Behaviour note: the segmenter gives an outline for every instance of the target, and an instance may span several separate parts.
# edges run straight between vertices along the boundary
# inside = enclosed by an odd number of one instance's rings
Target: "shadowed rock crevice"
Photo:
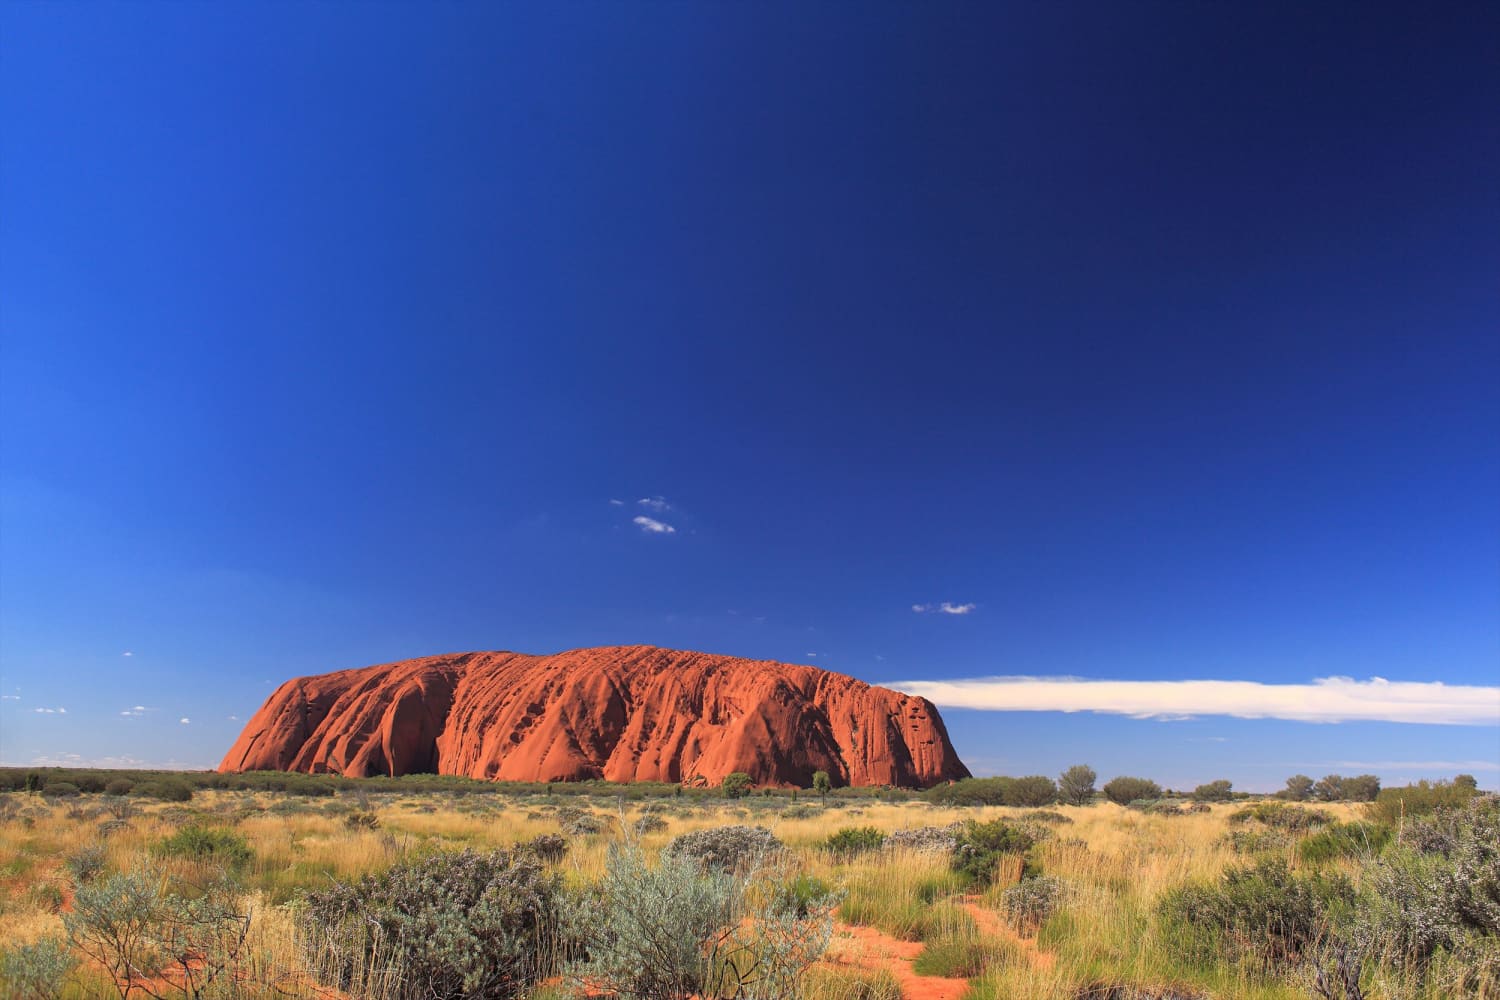
[[[660,781],[716,784],[731,772],[746,771],[758,785],[809,787],[814,771],[827,771],[843,784],[921,787],[969,776],[931,703],[817,668],[634,645],[577,650],[546,657],[496,651],[429,657],[287,681],[257,711],[221,764],[220,771],[289,770],[364,776],[435,772],[490,780],[563,781],[602,778],[614,781]]]

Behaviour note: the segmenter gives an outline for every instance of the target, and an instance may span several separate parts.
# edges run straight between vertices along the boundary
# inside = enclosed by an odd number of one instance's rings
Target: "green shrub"
[[[1085,806],[1091,803],[1096,793],[1095,783],[1097,779],[1096,771],[1086,765],[1074,765],[1061,775],[1058,782],[1059,798],[1065,804],[1077,806]]]
[[[824,841],[823,848],[831,853],[844,856],[851,856],[881,849],[887,836],[878,827],[846,827],[835,832]]]
[[[1367,953],[1388,956],[1395,964],[1423,969],[1444,953],[1465,955],[1475,974],[1493,975],[1492,985],[1500,987],[1500,799],[1486,797],[1472,800],[1461,815],[1453,818],[1450,835],[1432,852],[1421,852],[1406,842],[1389,850],[1367,871],[1366,882],[1370,890],[1360,912],[1355,936]]]
[[[1037,809],[1024,814],[1019,818],[1024,822],[1049,825],[1064,825],[1074,823],[1073,819],[1066,815],[1055,811],[1041,809]]]
[[[1054,804],[1058,798],[1058,787],[1049,777],[1038,775],[1015,778],[1006,790],[1004,805],[1025,808],[1035,808]]]
[[[673,838],[664,850],[664,855],[686,857],[702,866],[726,871],[756,867],[770,855],[781,850],[783,846],[781,841],[764,828],[740,825],[702,829]]]
[[[752,788],[752,782],[750,776],[744,772],[733,772],[725,777],[721,785],[721,791],[726,798],[733,799],[743,798],[749,794]]]
[[[188,824],[161,842],[158,849],[163,856],[184,858],[201,861],[211,860],[219,863],[229,870],[237,871],[242,869],[252,860],[252,851],[244,838],[230,830]]]
[[[183,802],[190,801],[193,796],[193,790],[185,781],[174,779],[155,781],[136,785],[133,790],[136,794],[161,801],[174,802]]]
[[[988,778],[968,778],[949,784],[935,786],[922,793],[922,798],[934,804],[957,806],[1006,805],[1006,795],[1016,779],[1008,777],[992,777]]]
[[[1232,783],[1226,779],[1220,779],[1197,786],[1191,795],[1196,802],[1228,802],[1232,797]]]
[[[968,778],[949,784],[935,786],[922,793],[921,797],[930,803],[955,806],[1006,806],[1027,808],[1049,805],[1057,801],[1059,789],[1050,778],[1038,775],[1017,778],[1005,776],[985,778]]]
[[[88,794],[95,794],[103,792],[109,779],[106,775],[97,772],[74,773],[73,782],[81,792]]]
[[[1377,776],[1368,774],[1348,778],[1335,774],[1331,774],[1318,781],[1312,788],[1312,797],[1324,801],[1372,801],[1376,799],[1380,790],[1380,782]]]
[[[1007,856],[1025,855],[1035,844],[1034,836],[1021,829],[1008,825],[1001,819],[985,823],[970,820],[959,833],[952,857],[952,868],[973,882],[984,884],[994,880],[1000,861]],[[1023,862],[1023,876],[1031,866]]]
[[[105,786],[104,790],[107,794],[115,796],[124,796],[130,794],[134,788],[134,782],[129,779],[123,778],[115,778],[108,781]]]
[[[1289,805],[1280,802],[1262,801],[1238,810],[1229,815],[1228,822],[1232,825],[1240,825],[1254,821],[1274,829],[1292,832],[1298,832],[1325,825],[1333,821],[1332,815],[1324,810]]]
[[[1313,779],[1309,776],[1298,774],[1288,779],[1284,789],[1275,793],[1277,798],[1292,801],[1302,802],[1310,798],[1315,784]]]
[[[1298,846],[1298,855],[1305,863],[1320,863],[1340,858],[1371,857],[1380,853],[1391,839],[1393,829],[1383,824],[1353,821],[1346,823],[1334,823],[1303,839]]]
[[[1351,909],[1355,900],[1352,884],[1343,875],[1294,876],[1282,858],[1264,858],[1249,866],[1230,866],[1216,883],[1195,883],[1169,890],[1159,899],[1158,914],[1168,926],[1164,938],[1177,942],[1183,958],[1203,965],[1214,960],[1218,954],[1249,962],[1261,972],[1287,967],[1300,961],[1327,938],[1333,923]]]
[[[1126,776],[1121,776],[1113,779],[1103,787],[1103,792],[1108,800],[1119,805],[1126,805],[1139,800],[1155,800],[1161,798],[1162,790],[1158,784],[1151,780]]]
[[[54,798],[77,797],[81,792],[78,786],[72,783],[64,781],[49,781],[40,793],[45,797]]]
[[[1378,822],[1395,825],[1405,819],[1427,816],[1439,810],[1462,810],[1477,793],[1473,787],[1456,783],[1423,781],[1412,785],[1381,789],[1369,809],[1369,816]]]
[[[1292,842],[1288,832],[1274,828],[1232,829],[1223,840],[1236,854],[1249,855],[1286,850]]]
[[[46,937],[31,943],[0,949],[0,986],[8,987],[10,996],[32,1000],[55,1000],[63,995],[68,980],[78,961],[62,937]]]
[[[407,995],[443,1000],[505,1000],[521,996],[556,970],[555,936],[559,923],[560,876],[548,873],[531,852],[496,851],[483,854],[467,851],[439,853],[417,861],[401,863],[384,872],[308,894],[301,930],[325,982],[345,990],[358,984],[357,973],[375,963],[394,965]]]
[[[799,873],[787,881],[775,883],[773,891],[777,894],[780,909],[805,917],[829,901],[834,899],[836,894],[832,887],[822,879],[807,873]]]

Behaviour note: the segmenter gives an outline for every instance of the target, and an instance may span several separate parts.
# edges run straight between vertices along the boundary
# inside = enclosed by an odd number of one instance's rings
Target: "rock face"
[[[486,652],[429,657],[291,680],[280,686],[253,717],[219,767],[219,771],[282,770],[362,776],[440,773],[483,779],[556,782],[595,779],[718,784],[729,772],[746,771],[758,785],[808,787],[815,771],[827,771],[835,784],[922,787],[970,775],[950,743],[943,723],[932,703],[816,668],[641,646],[583,649],[547,656]]]

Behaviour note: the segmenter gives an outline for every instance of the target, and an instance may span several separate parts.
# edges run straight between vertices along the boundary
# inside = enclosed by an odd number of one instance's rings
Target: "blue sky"
[[[971,707],[1023,689],[943,686],[954,743],[977,773],[1053,773],[1078,760],[1183,786],[1224,776],[1247,788],[1276,788],[1288,774],[1375,771],[1390,781],[1467,771],[1500,785],[1500,228],[1498,8],[1273,4],[778,5],[774,4],[4,4],[0,107],[0,759],[213,765],[272,686],[287,677],[437,652],[647,643],[814,664],[906,687],[1004,676],[1138,683],[1120,689],[1032,682],[1025,712]],[[1214,688],[1137,682],[1249,681],[1227,700]],[[1349,691],[1284,689],[1350,677]]]

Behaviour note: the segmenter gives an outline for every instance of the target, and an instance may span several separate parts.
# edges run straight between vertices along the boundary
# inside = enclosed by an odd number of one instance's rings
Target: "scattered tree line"
[[[197,790],[237,790],[320,797],[346,792],[375,795],[444,792],[455,795],[482,794],[612,795],[630,800],[670,797],[712,798],[721,796],[736,799],[752,794],[796,797],[809,790],[826,803],[828,797],[906,799],[918,797],[938,804],[1035,808],[1058,803],[1082,806],[1101,798],[1120,805],[1186,797],[1198,802],[1222,802],[1252,797],[1235,791],[1227,778],[1203,783],[1189,792],[1170,791],[1151,779],[1126,775],[1116,776],[1099,788],[1097,772],[1086,764],[1069,767],[1056,780],[1044,775],[969,778],[936,786],[921,792],[901,788],[839,786],[827,771],[816,771],[805,789],[757,787],[748,772],[733,772],[716,787],[662,782],[617,783],[600,780],[561,782],[498,782],[447,775],[425,774],[365,777],[273,771],[237,773],[57,768],[0,768],[0,791],[25,791],[59,799],[80,794],[132,795],[174,802],[189,801]],[[1298,773],[1272,797],[1293,802],[1375,802],[1382,793],[1380,778],[1370,774],[1348,777],[1332,773],[1318,780]],[[1451,785],[1474,791],[1478,784],[1472,775],[1460,774]]]

